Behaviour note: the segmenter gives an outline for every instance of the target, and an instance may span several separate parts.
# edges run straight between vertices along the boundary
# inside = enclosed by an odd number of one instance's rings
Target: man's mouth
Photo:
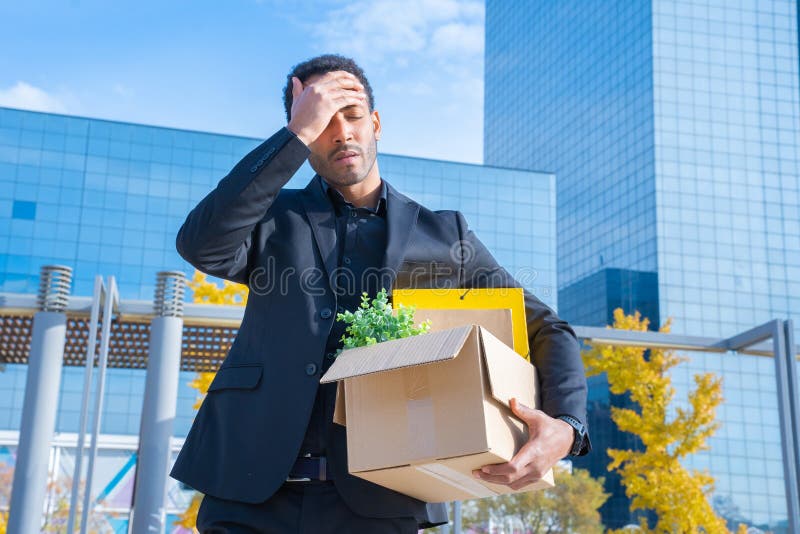
[[[359,154],[354,151],[344,151],[337,153],[334,157],[334,161],[337,163],[349,164],[355,161]]]

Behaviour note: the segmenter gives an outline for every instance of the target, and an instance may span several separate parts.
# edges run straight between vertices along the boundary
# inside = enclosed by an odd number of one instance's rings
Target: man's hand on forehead
[[[367,96],[362,83],[353,74],[343,71],[335,71],[310,77],[304,84],[296,77],[292,77],[292,96],[291,119],[287,127],[292,131],[307,145],[311,144],[324,131],[334,114],[342,108],[350,106],[368,106]]]
[[[330,88],[338,88],[347,89],[359,92],[364,92],[364,86],[355,75],[345,71],[333,71],[324,74],[310,77],[302,86],[304,89],[312,85],[326,86]]]

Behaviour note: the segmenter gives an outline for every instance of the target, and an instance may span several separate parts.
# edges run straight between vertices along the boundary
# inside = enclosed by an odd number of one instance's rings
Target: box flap
[[[458,354],[473,328],[473,325],[466,325],[447,330],[379,343],[374,345],[344,350],[321,379],[320,383],[327,383],[378,372],[453,359]]]
[[[489,384],[492,396],[499,402],[510,408],[510,398],[516,397],[519,402],[531,408],[537,407],[538,384],[536,380],[535,369],[531,363],[519,357],[518,354],[485,329],[480,327],[480,337],[484,359],[489,378]]]
[[[344,381],[340,381],[337,385],[337,390],[336,394],[335,407],[333,417],[333,422],[342,426],[346,426],[346,414],[345,385]]]

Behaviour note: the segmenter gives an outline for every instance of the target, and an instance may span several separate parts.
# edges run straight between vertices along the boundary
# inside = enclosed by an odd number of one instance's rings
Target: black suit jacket
[[[242,159],[188,215],[177,236],[177,248],[182,257],[198,269],[210,275],[249,285],[250,292],[241,327],[205,398],[170,475],[203,493],[225,499],[253,503],[265,501],[283,484],[298,453],[309,420],[319,382],[326,341],[336,315],[337,297],[329,281],[337,266],[335,214],[317,176],[302,190],[281,189],[307,158],[309,149],[285,127]],[[464,217],[457,211],[430,211],[397,191],[387,182],[387,248],[379,274],[386,289],[411,285],[418,287],[520,287],[468,228]],[[575,336],[570,327],[534,296],[526,292],[525,298],[532,359],[540,374],[542,409],[551,415],[570,414],[585,422],[586,382]],[[329,441],[329,462],[335,484],[345,502],[357,513],[373,517],[415,516],[422,525],[446,520],[441,506],[432,506],[347,474],[345,428],[334,424]]]

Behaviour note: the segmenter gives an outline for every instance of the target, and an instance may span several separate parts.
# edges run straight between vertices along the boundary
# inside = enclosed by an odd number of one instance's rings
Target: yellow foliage
[[[185,528],[191,529],[195,532],[197,532],[196,527],[196,520],[199,507],[203,498],[203,494],[196,493],[193,497],[188,507],[173,524],[176,526],[181,526]]]
[[[248,295],[248,289],[247,285],[237,284],[223,279],[223,287],[207,280],[206,274],[196,271],[188,285],[193,291],[192,302],[203,304],[234,305],[246,306]],[[198,510],[203,496],[198,493],[193,497],[189,506],[173,524],[194,529]],[[199,396],[193,407],[198,410],[216,373],[212,372],[199,372],[189,386],[198,391]]]
[[[668,371],[685,360],[671,351],[638,347],[596,345],[582,355],[589,376],[607,373],[610,391],[615,394],[628,393],[639,409],[612,408],[612,419],[622,431],[639,436],[643,445],[642,451],[608,449],[612,461],[607,469],[619,471],[627,495],[632,498],[631,508],[653,510],[658,518],[655,527],[651,531],[643,518],[640,527],[643,532],[667,533],[682,532],[728,532],[724,521],[715,514],[708,500],[714,480],[708,473],[688,470],[679,461],[689,454],[708,448],[705,441],[720,426],[715,421],[715,409],[722,401],[721,380],[710,373],[694,376],[695,388],[688,394],[689,409],[677,408],[673,418],[666,417],[675,393]],[[638,314],[626,316],[620,308],[614,311],[614,328],[635,331],[647,331],[649,322]],[[669,321],[658,331],[669,332]]]
[[[216,374],[215,372],[198,372],[194,380],[189,383],[189,386],[195,389],[199,392],[199,396],[193,406],[195,410],[199,408],[204,398],[207,393],[208,389]]]
[[[244,305],[246,305],[248,296],[248,286],[239,284],[226,280],[222,280],[223,286],[219,287],[214,283],[207,280],[207,276],[203,273],[196,270],[191,280],[186,283],[193,290],[193,302],[203,304]]]
[[[196,270],[192,278],[188,283],[193,292],[193,302],[204,304],[237,305],[246,305],[248,296],[248,286],[224,280],[222,288],[207,280],[207,276],[203,273]],[[215,372],[200,372],[189,385],[198,391],[200,395],[193,407],[198,410],[215,375]]]

